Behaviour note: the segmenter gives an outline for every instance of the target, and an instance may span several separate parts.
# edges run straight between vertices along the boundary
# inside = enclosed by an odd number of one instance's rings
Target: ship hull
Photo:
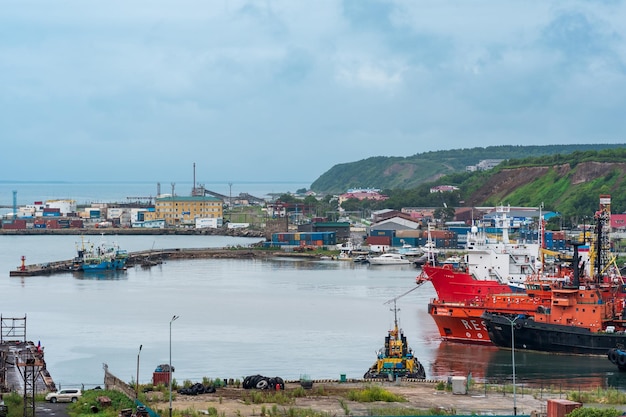
[[[500,294],[510,292],[509,284],[503,284],[494,280],[477,280],[470,274],[444,266],[434,266],[426,264],[421,267],[436,291],[438,298],[443,301],[455,302],[469,300],[476,298],[480,298],[494,294]]]
[[[481,299],[463,302],[444,302],[436,299],[431,301],[428,306],[428,312],[435,322],[442,338],[449,341],[478,344],[492,344],[485,321],[481,317],[486,310],[507,314],[532,314],[546,303],[541,298],[515,294],[501,294]]]
[[[491,345],[486,325],[480,316],[485,311],[482,308],[478,309],[461,306],[445,305],[429,303],[428,311],[438,328],[441,338],[444,340],[461,343]]]
[[[626,345],[626,334],[620,333],[593,332],[586,328],[573,326],[548,323],[536,322],[530,317],[518,317],[511,326],[510,318],[487,312],[481,315],[488,330],[489,338],[496,346],[510,349],[514,338],[514,349],[519,350],[529,350],[542,352],[587,355],[607,355],[608,351],[619,344]]]

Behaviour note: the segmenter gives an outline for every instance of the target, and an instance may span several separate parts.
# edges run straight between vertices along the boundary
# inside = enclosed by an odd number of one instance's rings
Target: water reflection
[[[74,278],[81,280],[111,280],[109,281],[118,280],[128,280],[128,275],[126,270],[103,270],[101,271],[88,271],[72,272]]]
[[[577,388],[602,387],[626,388],[626,372],[620,373],[615,366],[604,356],[558,355],[545,353],[522,351],[515,351],[516,381],[521,385],[536,387]],[[444,379],[448,376],[466,376],[471,374],[472,378],[480,382],[499,383],[512,383],[512,355],[510,350],[500,349],[493,346],[482,346],[448,342],[442,341],[435,351],[428,376],[437,379]]]

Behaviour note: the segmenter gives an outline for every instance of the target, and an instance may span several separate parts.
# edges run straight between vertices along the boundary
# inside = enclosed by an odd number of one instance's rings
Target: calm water
[[[202,377],[239,378],[257,373],[295,380],[305,373],[313,378],[360,378],[373,361],[393,320],[388,301],[412,289],[417,270],[411,266],[395,267],[370,267],[343,261],[311,261],[287,259],[257,260],[202,260],[172,261],[150,269],[132,268],[125,272],[111,275],[91,276],[67,274],[22,278],[8,277],[9,270],[18,266],[20,255],[26,255],[28,263],[72,258],[77,236],[1,236],[0,266],[5,277],[0,277],[0,290],[3,296],[0,311],[4,317],[20,317],[27,314],[27,338],[44,346],[48,367],[55,381],[62,386],[83,384],[87,387],[102,384],[104,363],[119,377],[128,381],[135,379],[139,345],[143,346],[140,356],[140,382],[148,383],[156,366],[169,361],[169,325],[173,314],[181,317],[172,323],[172,359],[177,380],[201,381]],[[511,352],[489,347],[468,346],[441,342],[433,322],[426,312],[427,301],[435,295],[432,287],[424,286],[397,300],[400,322],[412,347],[425,366],[429,378],[443,379],[451,375],[471,375],[477,379],[506,380],[511,378]],[[518,352],[515,357],[518,382],[529,381],[566,386],[626,386],[626,381],[605,358],[543,355]],[[257,240],[206,236],[121,236],[108,238],[131,250],[156,248],[224,246],[230,244],[247,244]]]

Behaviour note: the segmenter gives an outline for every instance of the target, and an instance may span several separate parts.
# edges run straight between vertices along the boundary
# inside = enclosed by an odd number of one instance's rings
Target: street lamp
[[[140,345],[138,353],[137,358],[136,383],[135,389],[136,393],[136,400],[138,400],[139,386],[139,369],[140,353],[142,349],[142,345]]]
[[[169,330],[169,417],[173,416],[172,415],[172,372],[171,349],[171,342],[172,336],[171,338],[172,330],[172,323],[180,317],[176,315],[174,315],[170,321]]]
[[[514,327],[515,321],[520,318],[525,317],[522,315],[517,315],[513,320],[505,316],[501,316],[509,321],[511,326],[511,341],[512,363],[512,367],[513,389],[513,415],[517,415],[516,398],[516,381],[515,360],[515,356]]]

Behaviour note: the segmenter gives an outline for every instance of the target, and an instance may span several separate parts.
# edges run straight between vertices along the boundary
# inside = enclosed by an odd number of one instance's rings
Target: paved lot
[[[35,416],[44,416],[65,417],[69,417],[67,410],[67,403],[58,403],[38,402],[35,406]]]

